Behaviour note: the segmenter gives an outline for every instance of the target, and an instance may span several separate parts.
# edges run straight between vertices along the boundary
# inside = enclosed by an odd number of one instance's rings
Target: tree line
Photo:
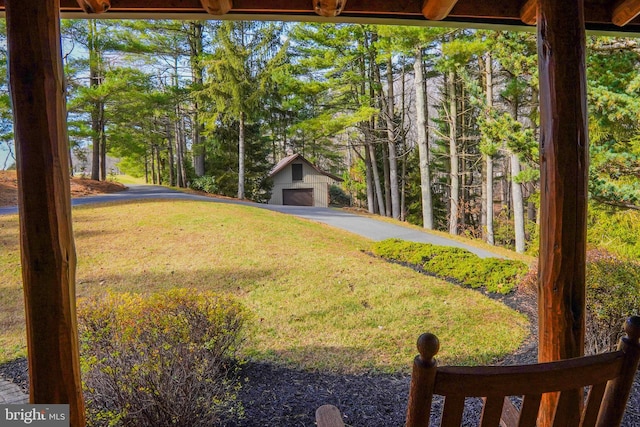
[[[119,169],[153,183],[184,187],[194,184],[211,192],[264,202],[270,197],[269,169],[291,150],[301,154],[321,168],[344,177],[343,190],[351,196],[352,203],[374,213],[457,234],[464,234],[524,252],[535,237],[539,183],[538,154],[538,72],[535,34],[520,32],[370,25],[225,21],[171,21],[65,20],[62,25],[64,62],[67,79],[70,151],[80,153],[91,152],[91,179],[107,180],[106,155],[120,158]],[[639,63],[640,47],[635,39],[589,37],[587,63],[590,146],[590,197],[596,203],[623,209],[640,208]],[[12,130],[5,69],[0,71],[0,143],[12,152]]]

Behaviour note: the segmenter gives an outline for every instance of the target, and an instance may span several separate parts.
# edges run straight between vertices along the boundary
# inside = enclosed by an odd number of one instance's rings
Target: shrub
[[[347,207],[351,206],[351,197],[346,193],[345,193],[343,189],[336,185],[331,185],[329,188],[329,198],[330,202],[328,203],[332,206],[341,207]]]
[[[620,337],[623,333],[623,324],[627,316],[637,314],[640,307],[640,263],[619,257],[600,249],[587,251],[586,280],[586,322],[585,353],[591,354],[614,350]],[[519,285],[523,292],[533,295],[537,295],[537,263],[530,270]]]
[[[195,178],[190,184],[190,187],[195,190],[199,191],[203,191],[207,193],[214,194],[219,192],[218,186],[214,177],[212,176],[204,176]]]
[[[147,296],[127,294],[123,295],[111,294],[102,299],[81,301],[78,312],[84,394],[86,399],[88,424],[95,426],[209,426],[219,424],[227,418],[240,415],[242,409],[236,396],[239,385],[235,375],[238,365],[235,360],[235,353],[241,343],[241,331],[247,318],[245,310],[233,299],[186,289],[179,289]]]
[[[424,243],[409,242],[398,239],[388,239],[376,243],[373,247],[373,252],[383,258],[419,267],[425,271],[438,277],[451,280],[475,288],[484,287],[488,292],[505,294],[511,292],[518,282],[520,276],[526,273],[527,265],[520,261],[492,258],[483,259],[462,248],[440,246]]]

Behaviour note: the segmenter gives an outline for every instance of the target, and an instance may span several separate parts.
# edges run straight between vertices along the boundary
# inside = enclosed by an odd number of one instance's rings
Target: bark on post
[[[22,274],[23,278],[29,359],[30,387],[30,402],[46,404],[70,403],[70,422],[72,426],[84,426],[84,409],[81,386],[75,308],[75,277],[76,257],[72,231],[65,104],[65,88],[60,43],[59,0],[48,1],[32,0],[5,0],[9,59],[10,88],[14,111],[14,125],[17,153]]]
[[[541,170],[541,198],[539,284],[539,360],[543,362],[581,356],[584,352],[585,310],[586,211],[587,203],[588,149],[586,91],[585,34],[583,0],[556,1],[552,0],[540,0],[538,11],[538,49],[540,80],[541,133],[540,138]],[[543,399],[540,426],[551,425],[552,409],[558,397],[552,396]],[[573,396],[577,409],[582,397],[578,392]],[[578,425],[577,420],[565,420],[565,425]]]

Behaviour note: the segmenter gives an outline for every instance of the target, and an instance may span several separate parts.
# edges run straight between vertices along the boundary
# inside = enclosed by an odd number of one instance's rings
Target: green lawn
[[[367,255],[371,242],[366,239],[322,225],[266,210],[244,206],[201,202],[165,201],[74,208],[74,228],[78,256],[77,291],[79,297],[87,297],[107,292],[151,292],[176,287],[206,289],[236,295],[252,312],[251,326],[243,352],[247,357],[284,363],[303,368],[348,372],[408,370],[415,351],[415,341],[420,332],[429,331],[438,335],[441,341],[440,362],[469,364],[486,363],[517,348],[527,334],[527,322],[523,316],[479,294]],[[24,321],[19,265],[18,216],[0,216],[0,362],[25,354]]]

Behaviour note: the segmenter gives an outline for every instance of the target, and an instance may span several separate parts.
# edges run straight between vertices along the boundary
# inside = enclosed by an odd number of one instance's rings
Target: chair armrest
[[[323,405],[316,410],[316,422],[318,427],[344,427],[345,425],[342,419],[342,416],[338,408],[332,405]]]

